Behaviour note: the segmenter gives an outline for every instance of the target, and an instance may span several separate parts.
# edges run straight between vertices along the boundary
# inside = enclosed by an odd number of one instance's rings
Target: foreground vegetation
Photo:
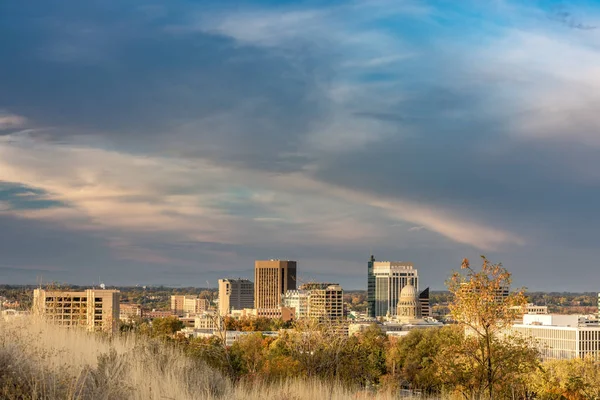
[[[492,264],[484,258],[482,268],[475,271],[465,259],[461,271],[454,272],[447,285],[454,298],[449,307],[457,324],[439,329],[414,330],[402,338],[388,338],[375,324],[356,336],[341,335],[339,325],[314,321],[299,321],[275,338],[249,332],[228,348],[221,336],[202,339],[189,339],[176,334],[182,323],[175,318],[156,319],[152,325],[142,324],[143,329],[125,331],[111,337],[75,329],[63,329],[29,317],[0,320],[0,398],[5,399],[267,399],[290,400],[319,399],[395,399],[408,395],[432,398],[581,400],[600,398],[600,366],[592,360],[580,360],[540,362],[538,352],[530,341],[505,334],[526,299],[518,289],[506,297],[497,297],[500,289],[510,284],[510,274],[500,264]],[[240,322],[236,327],[250,331],[261,320],[248,325]]]

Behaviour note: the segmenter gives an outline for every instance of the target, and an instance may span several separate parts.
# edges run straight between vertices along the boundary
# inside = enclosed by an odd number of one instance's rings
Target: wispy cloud
[[[24,117],[17,115],[4,112],[0,111],[0,130],[15,129],[24,127],[28,121]]]

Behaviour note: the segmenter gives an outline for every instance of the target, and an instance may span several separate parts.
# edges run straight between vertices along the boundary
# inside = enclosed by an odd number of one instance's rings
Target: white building
[[[539,348],[542,359],[569,359],[589,356],[600,360],[600,325],[594,325],[587,323],[577,315],[541,314],[524,314],[523,323],[512,325],[512,331],[533,339],[535,345]]]
[[[373,261],[373,273],[375,277],[375,317],[390,316],[395,316],[400,292],[404,286],[411,282],[418,291],[418,271],[414,267],[413,263],[407,262]]]
[[[295,319],[299,319],[304,318],[308,316],[308,297],[309,293],[305,290],[288,290],[283,297],[283,303],[284,307],[293,308],[295,315]]]

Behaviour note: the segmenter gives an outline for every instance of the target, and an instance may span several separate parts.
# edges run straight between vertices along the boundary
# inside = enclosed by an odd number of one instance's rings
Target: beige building
[[[129,321],[133,320],[137,318],[141,318],[143,314],[142,306],[139,304],[121,303],[119,307],[120,313],[120,319],[123,321]]]
[[[91,331],[99,330],[108,332],[115,331],[120,317],[120,306],[119,301],[120,295],[118,290],[88,289],[84,291],[49,291],[42,289],[34,289],[33,313],[45,317],[49,320],[63,326],[82,326]]]
[[[229,315],[232,310],[241,310],[246,308],[250,309],[254,308],[254,284],[250,280],[244,279],[219,279],[218,283],[219,295],[219,312],[221,316]]]
[[[181,295],[171,295],[171,310],[173,314],[179,316],[200,314],[208,310],[209,306],[208,300],[197,296]]]
[[[266,260],[256,260],[255,265],[254,307],[257,309],[277,309],[281,304],[281,296],[289,290],[296,290],[296,275],[297,265],[296,261]]]
[[[308,283],[301,286],[300,289],[307,291],[307,316],[310,318],[330,320],[343,318],[344,314],[343,297],[343,289],[339,284],[333,283]]]

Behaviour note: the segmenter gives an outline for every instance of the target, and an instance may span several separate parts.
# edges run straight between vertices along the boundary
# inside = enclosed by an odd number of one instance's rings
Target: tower
[[[376,317],[375,308],[375,284],[376,286],[375,276],[373,272],[373,267],[375,260],[374,255],[371,255],[367,265],[368,272],[367,277],[367,306],[368,304],[367,312],[368,316],[374,318]]]
[[[279,307],[281,303],[281,296],[289,290],[296,290],[296,273],[297,265],[296,261],[268,260],[255,260],[254,307],[257,309],[274,309]]]

